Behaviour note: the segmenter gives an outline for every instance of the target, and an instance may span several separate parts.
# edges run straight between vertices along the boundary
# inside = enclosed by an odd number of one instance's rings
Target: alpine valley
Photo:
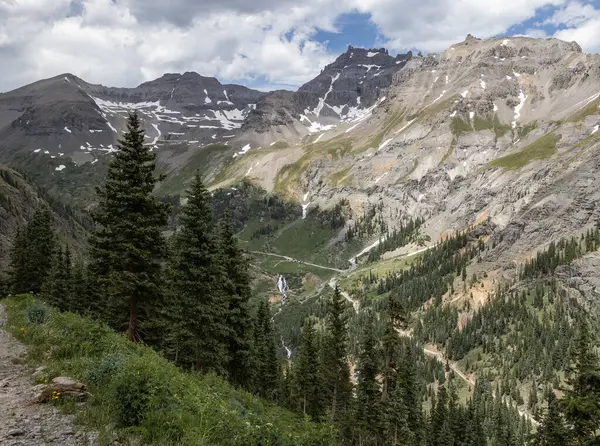
[[[546,414],[552,411],[556,400],[571,395],[573,355],[581,353],[580,326],[598,327],[600,304],[600,54],[585,54],[576,42],[522,37],[479,39],[470,35],[440,53],[390,55],[386,49],[350,48],[297,91],[260,92],[193,73],[169,73],[131,89],[93,85],[71,74],[61,74],[0,95],[0,164],[0,240],[0,266],[7,266],[14,238],[41,202],[52,209],[52,224],[62,240],[84,259],[88,248],[84,234],[93,227],[89,215],[99,204],[95,188],[102,185],[133,111],[139,116],[146,147],[157,156],[157,171],[164,176],[153,193],[172,206],[166,236],[178,233],[189,216],[182,215],[197,172],[211,194],[214,223],[231,218],[239,244],[249,258],[253,308],[272,317],[278,361],[283,377],[276,396],[259,394],[293,411],[333,425],[342,433],[331,443],[276,443],[272,444],[443,445],[527,445],[547,432]],[[330,412],[305,393],[300,401],[294,396],[305,383],[296,377],[307,376],[331,358],[310,358],[308,351],[329,339],[332,307],[341,304],[347,328],[348,368],[357,391],[347,398],[366,411],[363,418],[338,420],[335,398]],[[452,414],[460,412],[482,429],[466,439]],[[403,418],[396,419],[383,408],[390,403],[408,406]],[[597,422],[585,438],[566,435],[575,446],[598,436]],[[597,347],[597,329],[587,334]],[[364,384],[372,374],[375,391]],[[381,410],[383,421],[367,416]],[[330,299],[335,288],[343,300]]]

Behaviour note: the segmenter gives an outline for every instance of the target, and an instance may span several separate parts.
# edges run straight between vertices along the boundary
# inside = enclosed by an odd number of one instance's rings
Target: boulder
[[[86,385],[67,377],[55,377],[49,385],[45,387],[41,394],[37,397],[36,401],[40,403],[45,403],[57,399],[71,399],[82,400],[87,397]]]

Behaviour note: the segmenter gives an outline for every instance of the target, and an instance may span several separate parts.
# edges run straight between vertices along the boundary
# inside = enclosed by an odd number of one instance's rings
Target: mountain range
[[[136,109],[143,119],[148,145],[157,152],[160,168],[168,177],[158,193],[181,193],[195,170],[200,169],[212,187],[230,186],[245,178],[306,206],[328,206],[341,199],[348,199],[355,217],[381,203],[389,210],[385,218],[390,222],[405,215],[427,218],[426,232],[433,240],[487,218],[510,234],[510,243],[496,255],[500,263],[548,242],[558,234],[568,233],[595,221],[598,198],[597,175],[600,114],[600,55],[584,54],[575,42],[520,37],[483,40],[470,36],[441,53],[415,56],[411,52],[391,57],[385,49],[363,49],[350,47],[314,79],[295,91],[260,92],[193,73],[168,74],[134,88],[116,88],[90,84],[68,73],[0,94],[0,160],[24,170],[50,191],[71,193],[75,202],[87,203],[124,131],[127,114]]]

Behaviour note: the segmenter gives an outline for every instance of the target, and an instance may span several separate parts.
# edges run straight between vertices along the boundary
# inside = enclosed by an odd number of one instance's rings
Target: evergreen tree
[[[51,212],[45,207],[36,209],[33,217],[23,232],[18,232],[11,254],[11,262],[9,272],[12,293],[16,294],[30,292],[39,293],[50,272],[55,248],[55,237],[51,227]]]
[[[571,434],[576,444],[587,444],[593,441],[598,441],[598,433],[600,429],[600,368],[598,364],[598,359],[591,346],[589,329],[586,321],[581,323],[576,347],[574,364],[567,382],[569,387],[566,391],[561,403],[566,420],[571,429]]]
[[[89,298],[91,294],[88,285],[87,270],[85,265],[81,259],[77,259],[72,266],[72,285],[70,291],[70,299],[72,307],[72,311],[80,313],[86,313],[90,307]]]
[[[537,384],[535,378],[533,380],[532,387],[528,401],[528,408],[531,410],[535,410],[536,407],[538,402],[537,395]]]
[[[352,394],[352,385],[350,379],[350,372],[348,364],[347,344],[348,340],[347,328],[346,303],[336,285],[328,306],[327,331],[323,344],[323,367],[325,383],[325,389],[330,421],[339,425],[346,420],[347,407]]]
[[[59,246],[53,256],[52,266],[49,275],[44,284],[42,289],[44,298],[52,305],[54,305],[62,311],[70,311],[69,304],[70,280],[70,266],[67,270],[65,259],[65,251]]]
[[[249,312],[248,303],[251,296],[250,278],[248,271],[248,260],[238,246],[234,231],[232,217],[228,208],[219,227],[218,246],[218,259],[221,270],[220,287],[228,303],[226,324],[228,328],[227,343],[229,361],[227,365],[228,378],[234,384],[250,388],[251,384],[253,367],[252,362],[252,320]]]
[[[26,233],[19,230],[15,237],[10,255],[9,276],[9,289],[14,294],[24,293],[29,291],[29,274],[27,269],[28,267],[28,246]]]
[[[551,391],[548,396],[548,408],[546,414],[538,428],[533,440],[533,444],[537,446],[544,446],[565,445],[569,444],[569,436],[564,424],[564,420],[560,410],[560,405],[553,392]]]
[[[309,416],[315,421],[320,419],[323,413],[324,393],[324,389],[323,376],[321,372],[321,365],[319,359],[319,349],[317,335],[314,326],[314,322],[311,318],[307,318],[304,323],[302,331],[302,335],[299,353],[294,365],[293,375],[294,379],[294,398],[299,412]]]
[[[91,270],[95,277],[95,288],[98,292],[96,310],[108,322],[120,329],[127,325],[127,334],[130,340],[139,341],[145,328],[145,335],[150,337],[149,329],[153,324],[152,320],[161,304],[161,263],[166,253],[166,244],[160,230],[167,224],[168,205],[159,201],[152,193],[159,179],[154,176],[156,155],[144,144],[144,132],[137,114],[131,114],[128,119],[127,130],[110,165],[104,187],[96,189],[100,204],[93,214],[96,227],[90,239],[91,251]]]
[[[422,437],[423,424],[422,403],[419,387],[417,374],[414,356],[412,348],[408,346],[405,351],[405,355],[402,362],[401,375],[402,376],[401,383],[406,406],[408,410],[408,414],[407,419],[410,429],[414,432],[418,442]]]
[[[373,317],[369,315],[364,328],[358,367],[359,372],[357,390],[356,403],[354,417],[354,425],[356,432],[355,436],[358,440],[359,444],[367,445],[376,444],[380,432],[382,417],[380,402],[381,394],[377,378],[379,370],[379,362],[376,339],[374,334]]]
[[[275,401],[279,382],[279,372],[272,320],[269,307],[269,302],[265,299],[259,303],[254,326],[254,360],[255,370],[253,387],[255,392],[264,398]]]
[[[174,328],[173,336],[180,363],[193,367],[197,370],[225,375],[229,364],[228,345],[227,308],[229,304],[224,294],[221,281],[225,279],[223,270],[224,254],[218,262],[217,242],[214,232],[210,194],[205,187],[199,174],[196,174],[187,193],[188,203],[182,208],[181,229],[175,236],[173,256],[169,270],[170,278],[169,314]]]

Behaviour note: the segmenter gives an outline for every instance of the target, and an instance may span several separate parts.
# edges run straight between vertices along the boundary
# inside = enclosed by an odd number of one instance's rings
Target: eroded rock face
[[[339,122],[352,120],[375,104],[384,96],[387,89],[391,84],[395,73],[401,70],[412,57],[412,52],[391,57],[386,49],[363,49],[350,46],[346,52],[341,55],[332,63],[324,68],[316,78],[303,85],[294,93],[273,92],[268,94],[249,115],[242,130],[252,132],[265,132],[274,126],[288,125],[296,121],[308,128],[305,133],[313,132]]]
[[[584,302],[587,308],[597,313],[600,312],[600,252],[592,252],[582,258],[575,261],[570,265],[559,266],[556,271],[557,277],[570,288],[571,295],[575,297],[580,301]]]

